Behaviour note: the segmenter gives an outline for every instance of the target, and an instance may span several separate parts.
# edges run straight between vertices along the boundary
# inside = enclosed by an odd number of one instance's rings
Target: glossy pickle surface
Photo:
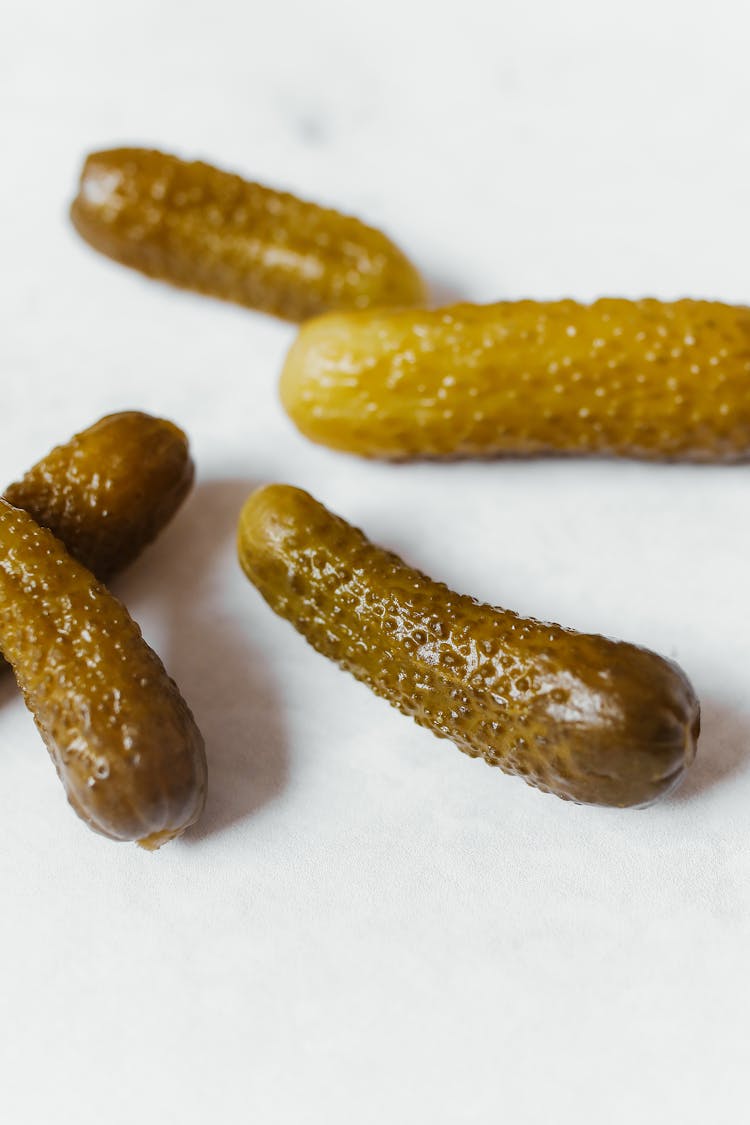
[[[124,607],[54,537],[27,514],[0,499],[0,646],[11,664],[24,697],[52,757],[72,807],[92,829],[115,840],[134,840],[150,850],[181,834],[203,811],[206,789],[206,763],[203,741],[189,708]]]
[[[7,502],[24,510],[61,540],[71,554],[103,582],[129,565],[169,522],[191,489],[195,474],[186,435],[171,422],[141,412],[129,411],[106,416],[42,458],[21,479],[4,490]]]
[[[750,456],[750,309],[712,302],[603,299],[594,303],[517,301],[484,306],[464,304],[441,309],[330,314],[303,325],[288,354],[281,379],[281,398],[290,417],[307,438],[341,451],[389,459],[591,454],[712,462],[743,460]]]
[[[86,160],[70,217],[83,238],[102,253],[150,276],[296,321],[330,309],[364,308],[375,305],[407,306],[424,299],[424,284],[407,258],[383,233],[357,220],[199,162],[188,162],[161,152],[136,147],[92,153]]]
[[[454,742],[462,751],[524,778],[529,784],[575,802],[616,806],[644,806],[674,789],[694,757],[699,729],[699,703],[685,674],[674,664],[643,648],[528,619],[456,594],[372,543],[360,532],[299,489],[272,484],[257,491],[247,501],[240,518],[237,543],[242,568],[274,611],[293,624],[308,642],[421,725]]]

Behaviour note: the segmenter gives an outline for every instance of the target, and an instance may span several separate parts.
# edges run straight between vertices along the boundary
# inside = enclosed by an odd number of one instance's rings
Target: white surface
[[[201,828],[154,856],[92,836],[70,812],[33,724],[8,684],[0,690],[0,787],[5,796],[0,871],[0,1118],[11,1125],[234,1122],[291,1123],[683,1123],[743,1120],[747,1098],[750,913],[750,640],[747,632],[750,469],[566,463],[383,467],[338,457],[304,443],[276,404],[275,378],[294,329],[261,316],[152,283],[92,253],[68,228],[65,212],[84,151],[121,142],[146,143],[201,157],[353,212],[385,227],[423,267],[443,297],[687,295],[750,301],[747,11],[745,3],[466,2],[166,2],[5,3],[0,38],[0,366],[3,386],[0,479],[11,480],[56,442],[110,410],[135,406],[173,417],[191,433],[201,478],[193,498],[161,541],[116,586],[181,685],[208,740],[211,796]],[[682,662],[705,707],[699,760],[680,794],[648,812],[572,808],[474,762],[415,727],[317,655],[264,605],[239,572],[232,548],[236,513],[253,483],[274,478],[301,484],[384,543],[457,588],[521,611],[644,643]]]

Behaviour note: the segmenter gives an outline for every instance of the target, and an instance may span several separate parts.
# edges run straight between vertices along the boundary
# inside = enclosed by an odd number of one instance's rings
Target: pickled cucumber
[[[588,307],[574,302],[506,302],[487,306],[459,305],[438,310],[331,314],[304,325],[286,360],[281,382],[281,398],[290,417],[306,437],[332,448],[366,456],[392,459],[555,454],[605,454],[638,458],[725,462],[746,459],[750,453],[750,309],[709,302],[603,299]]]
[[[194,468],[185,434],[170,422],[143,413],[130,411],[106,416],[39,461],[21,480],[7,488],[3,496],[11,505],[23,509],[60,539],[72,555],[103,582],[131,563],[169,522],[189,492],[193,482]]]
[[[364,535],[298,488],[271,484],[251,494],[241,514],[238,532],[239,559],[246,574],[275,612],[290,621],[308,642],[421,725],[454,742],[464,753],[524,777],[529,784],[574,802],[624,807],[645,805],[673,790],[694,757],[699,729],[699,705],[689,681],[676,665],[643,648],[528,619],[456,594],[369,542]]]
[[[385,235],[355,219],[240,178],[200,162],[190,163],[159,152],[132,147],[90,154],[82,171],[79,192],[71,207],[71,219],[81,236],[99,251],[150,276],[297,321],[329,309],[364,308],[375,305],[406,306],[424,300],[424,286],[414,267]]]
[[[27,704],[52,757],[72,807],[93,830],[116,840],[133,840],[150,850],[177,836],[198,819],[205,803],[206,763],[203,742],[187,704],[123,606],[90,573],[67,553],[60,541],[25,513],[0,499],[0,647],[11,664]]]

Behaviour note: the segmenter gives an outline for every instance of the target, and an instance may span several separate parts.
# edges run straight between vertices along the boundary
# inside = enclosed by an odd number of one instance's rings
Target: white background
[[[200,483],[177,521],[116,587],[180,684],[208,740],[210,800],[200,827],[154,856],[92,836],[70,811],[45,751],[11,683],[0,687],[0,1118],[10,1125],[241,1122],[338,1125],[729,1122],[746,1113],[750,985],[750,638],[747,630],[750,467],[676,467],[595,461],[398,467],[360,463],[305,444],[279,409],[275,384],[293,326],[148,281],[96,255],[73,234],[65,214],[85,151],[121,143],[149,144],[215,163],[356,214],[385,228],[424,269],[439,300],[617,295],[702,296],[750,303],[750,77],[747,4],[592,0],[424,2],[131,0],[127,3],[3,1],[0,37],[0,478],[11,481],[56,443],[110,410],[135,407],[170,416],[190,432]],[[379,541],[458,589],[526,613],[645,644],[682,662],[703,700],[704,728],[697,763],[679,795],[646,812],[573,808],[469,759],[417,728],[325,661],[270,612],[237,569],[233,544],[235,517],[252,485],[269,479],[301,484]]]

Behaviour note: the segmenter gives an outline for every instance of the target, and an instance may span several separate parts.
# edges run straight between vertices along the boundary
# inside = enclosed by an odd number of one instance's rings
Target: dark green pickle
[[[72,222],[82,237],[100,252],[151,277],[296,321],[332,309],[362,309],[374,306],[411,306],[423,300],[426,292],[419,274],[399,249],[385,235],[358,220],[227,173],[201,162],[187,162],[162,152],[136,148],[124,148],[90,154],[84,165],[78,194],[71,207]]]
[[[0,499],[0,647],[11,664],[24,697],[52,757],[73,809],[94,831],[116,840],[134,840],[151,851],[177,836],[200,817],[206,798],[206,763],[203,741],[187,704],[123,606],[58,541],[27,514]]]
[[[308,642],[421,725],[454,742],[465,753],[523,777],[530,785],[577,803],[622,807],[647,805],[673,790],[694,758],[699,730],[699,704],[690,683],[678,666],[641,647],[532,620],[454,593],[373,544],[358,530],[336,516],[303,491],[285,485],[269,485],[250,496],[239,519],[238,546],[241,566],[273,610],[293,624]]]
[[[37,522],[50,530],[77,560],[104,582],[134,561],[169,522],[190,491],[195,474],[186,435],[171,422],[139,412],[131,411],[106,416],[45,456],[22,479],[6,488],[4,496],[9,503],[28,512]]]

